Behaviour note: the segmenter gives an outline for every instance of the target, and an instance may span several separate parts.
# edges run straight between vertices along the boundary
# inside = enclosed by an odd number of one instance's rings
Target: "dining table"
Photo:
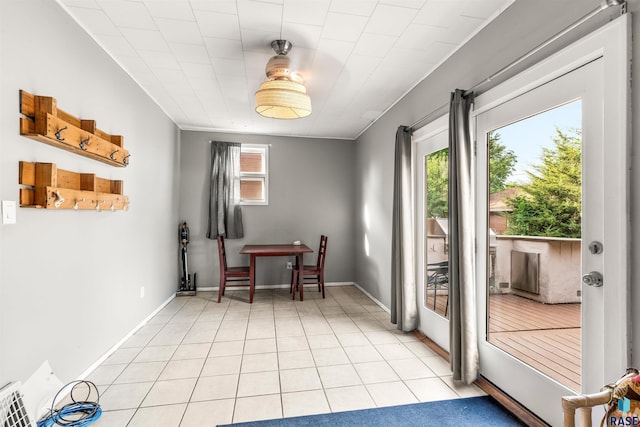
[[[252,298],[255,288],[256,257],[260,256],[270,257],[277,256],[296,256],[296,266],[304,266],[303,257],[304,253],[313,253],[313,250],[304,244],[249,244],[243,246],[239,252],[241,254],[246,254],[250,255],[250,303],[252,303]],[[292,286],[303,286],[304,279],[302,274],[298,274],[298,282]],[[303,299],[301,293],[301,300]]]

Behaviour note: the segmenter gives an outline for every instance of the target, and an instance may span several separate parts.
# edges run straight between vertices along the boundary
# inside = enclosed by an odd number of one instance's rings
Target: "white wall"
[[[354,172],[355,145],[353,141],[340,140],[183,131],[181,137],[180,219],[188,222],[191,234],[188,250],[190,271],[197,273],[197,287],[219,286],[219,261],[216,241],[207,239],[208,178],[210,167],[210,140],[216,140],[269,145],[269,206],[243,206],[244,238],[225,241],[230,265],[249,265],[248,256],[237,254],[242,245],[253,243],[288,243],[299,239],[314,250],[314,254],[305,256],[305,263],[315,263],[321,233],[328,235],[325,282],[353,282],[355,273],[353,240]],[[277,285],[290,283],[290,270],[286,270],[286,261],[294,258],[277,257],[257,259],[257,285]]]
[[[174,124],[53,0],[1,0],[0,12],[0,200],[18,200],[18,161],[54,162],[60,168],[124,181],[124,191],[131,200],[129,212],[59,211],[18,208],[16,225],[0,225],[0,387],[11,380],[24,380],[45,360],[49,360],[57,376],[66,382],[78,376],[175,292],[178,280],[177,261],[179,135]],[[75,116],[96,120],[98,127],[107,133],[124,135],[124,145],[132,154],[129,168],[117,168],[19,136],[18,89],[34,94],[56,97],[60,108]],[[143,285],[146,296],[139,297]]]

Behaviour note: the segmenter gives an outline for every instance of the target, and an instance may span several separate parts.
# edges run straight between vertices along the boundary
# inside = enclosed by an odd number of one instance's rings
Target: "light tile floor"
[[[248,304],[246,291],[229,291],[220,304],[216,303],[217,293],[199,292],[195,297],[176,297],[91,374],[89,379],[98,385],[103,416],[94,425],[101,427],[137,426],[172,427],[206,427],[220,424],[352,410],[483,395],[481,389],[453,381],[447,363],[411,334],[400,333],[389,321],[389,315],[354,286],[326,287],[326,299],[308,287],[305,301],[292,301],[286,290],[257,290],[252,304]]]

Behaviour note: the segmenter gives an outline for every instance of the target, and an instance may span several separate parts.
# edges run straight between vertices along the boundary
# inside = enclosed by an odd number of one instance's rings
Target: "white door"
[[[475,118],[477,149],[477,273],[480,369],[482,375],[552,425],[562,425],[561,396],[594,392],[622,375],[629,360],[626,319],[627,289],[627,176],[625,169],[628,161],[626,127],[626,18],[598,32],[600,36],[584,40],[478,98],[475,105]],[[496,138],[517,156],[524,156],[525,164],[515,168],[506,186],[493,183],[494,173],[499,175],[500,165],[491,163],[490,142]],[[532,141],[531,136],[545,126],[557,127],[556,142]],[[578,223],[570,217],[571,198],[578,191]],[[577,125],[570,119],[564,122],[569,110],[578,115]],[[602,274],[603,286],[594,286],[596,273]],[[573,181],[564,179],[564,188],[559,184],[561,175],[574,176]],[[538,155],[523,154],[540,144]],[[548,201],[560,202],[556,211],[548,207]],[[577,162],[577,171],[568,170]]]
[[[448,245],[446,224],[448,200],[446,198],[448,187],[447,179],[448,116],[444,116],[418,130],[413,136],[416,216],[416,267],[417,299],[419,306],[419,330],[445,350],[449,351],[448,306],[448,267],[446,262],[448,255],[447,249]],[[437,170],[429,171],[429,165]],[[433,195],[434,200],[428,196],[429,192]]]

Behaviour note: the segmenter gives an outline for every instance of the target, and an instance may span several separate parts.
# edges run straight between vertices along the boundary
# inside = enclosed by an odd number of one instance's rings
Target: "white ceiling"
[[[471,37],[510,5],[513,0],[186,0],[57,0],[65,9],[133,78],[182,129],[354,139]],[[255,112],[254,93],[265,79],[264,68],[273,53],[270,42],[281,38],[291,41],[294,47],[289,54],[293,66],[303,77],[312,102],[313,113],[307,118],[292,120],[266,119]]]

